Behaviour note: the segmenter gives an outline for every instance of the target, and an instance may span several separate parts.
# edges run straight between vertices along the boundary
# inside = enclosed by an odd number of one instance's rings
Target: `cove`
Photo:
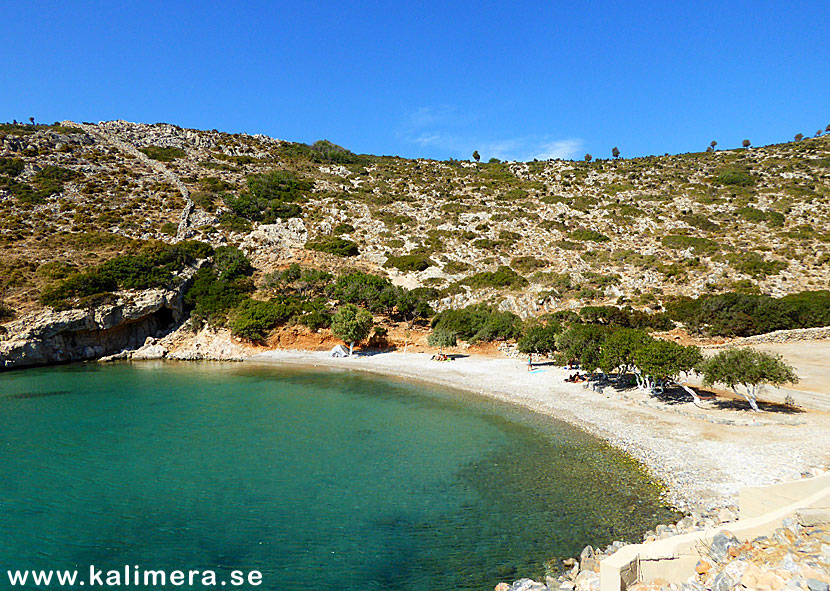
[[[660,502],[659,488],[635,461],[598,439],[567,424],[489,399],[441,388],[339,370],[315,370],[243,364],[147,363],[108,365],[83,364],[0,373],[0,565],[1,569],[123,569],[126,564],[146,569],[215,570],[219,579],[230,580],[231,571],[262,571],[261,589],[370,590],[491,589],[498,581],[543,576],[546,560],[577,555],[585,544],[603,545],[615,540],[635,540],[647,529],[671,520],[674,513]]]

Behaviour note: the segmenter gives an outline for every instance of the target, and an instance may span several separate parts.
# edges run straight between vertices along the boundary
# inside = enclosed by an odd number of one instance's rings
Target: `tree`
[[[585,371],[594,371],[599,365],[601,347],[605,341],[610,331],[607,327],[598,325],[574,325],[556,338],[556,348],[565,356],[568,361],[577,360]]]
[[[686,347],[670,341],[658,340],[653,340],[636,351],[634,355],[634,363],[636,367],[638,384],[642,388],[652,390],[662,391],[668,382],[678,383],[680,374],[689,373],[702,362],[702,356],[699,349],[693,346]],[[688,388],[683,387],[696,398],[696,394]]]
[[[822,130],[820,129],[816,131],[815,136],[816,137],[820,137],[822,134]]]
[[[29,120],[31,125],[34,125],[34,117],[30,117]]]
[[[517,343],[518,352],[526,354],[538,354],[547,355],[556,350],[556,337],[562,330],[561,326],[558,322],[550,321],[546,324],[537,324],[528,328]]]
[[[440,353],[443,356],[443,348],[446,347],[455,346],[457,342],[457,336],[455,332],[446,329],[436,328],[428,335],[427,342],[430,347],[439,347]]]
[[[476,150],[475,150],[472,155],[476,162],[479,162],[480,160],[480,155],[478,151]]]
[[[751,144],[750,140],[746,139],[745,138],[742,142],[742,146],[745,148],[749,148],[751,145]]]
[[[708,386],[718,383],[722,383],[747,400],[753,411],[758,411],[756,386],[763,384],[781,385],[787,383],[797,383],[798,379],[794,368],[786,364],[781,356],[759,351],[749,348],[723,350],[703,364],[702,368],[704,377],[703,383]],[[740,392],[736,389],[738,385],[744,386],[744,391]]]
[[[592,159],[593,158],[591,154],[585,154],[584,159],[586,162],[590,162]]]
[[[635,353],[653,340],[645,331],[628,328],[623,328],[613,332],[603,344],[599,362],[600,367],[604,373],[608,374],[618,371],[618,380],[634,368],[635,358]]]
[[[343,304],[335,313],[332,318],[332,331],[334,335],[344,341],[349,343],[349,356],[352,357],[354,344],[362,341],[367,338],[371,330],[373,323],[372,315],[366,310],[358,307],[353,304]]]
[[[825,129],[825,132],[830,132],[830,125],[829,123]]]
[[[617,158],[619,158],[620,154],[620,150],[616,146],[612,148],[612,157],[616,159]]]
[[[797,133],[794,137],[794,139],[796,142],[801,141],[804,137],[805,136],[801,133]]]
[[[718,144],[718,142],[714,140],[710,142],[710,146],[712,149],[712,151],[715,151],[716,147]]]

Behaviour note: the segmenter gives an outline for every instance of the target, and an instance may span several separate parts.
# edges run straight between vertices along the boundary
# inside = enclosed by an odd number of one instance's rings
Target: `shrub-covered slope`
[[[400,286],[437,288],[439,309],[483,302],[526,316],[589,303],[622,303],[655,308],[677,296],[695,296],[731,291],[778,295],[828,288],[830,276],[830,136],[764,147],[633,159],[507,163],[445,162],[359,155],[324,140],[308,146],[266,137],[184,129],[167,124],[145,125],[115,121],[100,124],[0,125],[0,302],[18,314],[38,308],[43,289],[76,272],[92,269],[114,256],[133,253],[147,240],[174,242],[185,239],[242,247],[262,271],[271,272],[293,260],[336,271],[349,266],[388,275]],[[271,227],[274,241],[254,239]]]

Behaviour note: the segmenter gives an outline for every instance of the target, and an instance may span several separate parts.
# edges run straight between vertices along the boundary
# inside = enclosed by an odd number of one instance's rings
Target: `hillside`
[[[0,125],[0,298],[9,317],[37,311],[42,288],[61,278],[137,248],[138,240],[178,241],[188,238],[219,245],[236,245],[249,255],[257,270],[254,280],[293,261],[330,270],[352,267],[388,275],[396,285],[439,289],[434,305],[438,310],[483,301],[525,317],[591,303],[624,303],[656,310],[667,297],[734,291],[777,295],[828,288],[830,277],[830,135],[764,147],[632,159],[506,163],[449,162],[357,155],[326,141],[309,146],[265,137],[113,121],[99,124]]]

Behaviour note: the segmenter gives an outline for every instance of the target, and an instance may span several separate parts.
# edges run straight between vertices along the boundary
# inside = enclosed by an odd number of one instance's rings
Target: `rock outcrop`
[[[94,359],[141,347],[148,337],[163,336],[180,324],[184,316],[183,299],[190,277],[186,273],[175,287],[168,289],[155,289],[137,292],[122,292],[110,303],[93,305],[87,308],[59,311],[47,310],[27,316],[6,325],[7,333],[0,342],[0,370],[23,367]]]

